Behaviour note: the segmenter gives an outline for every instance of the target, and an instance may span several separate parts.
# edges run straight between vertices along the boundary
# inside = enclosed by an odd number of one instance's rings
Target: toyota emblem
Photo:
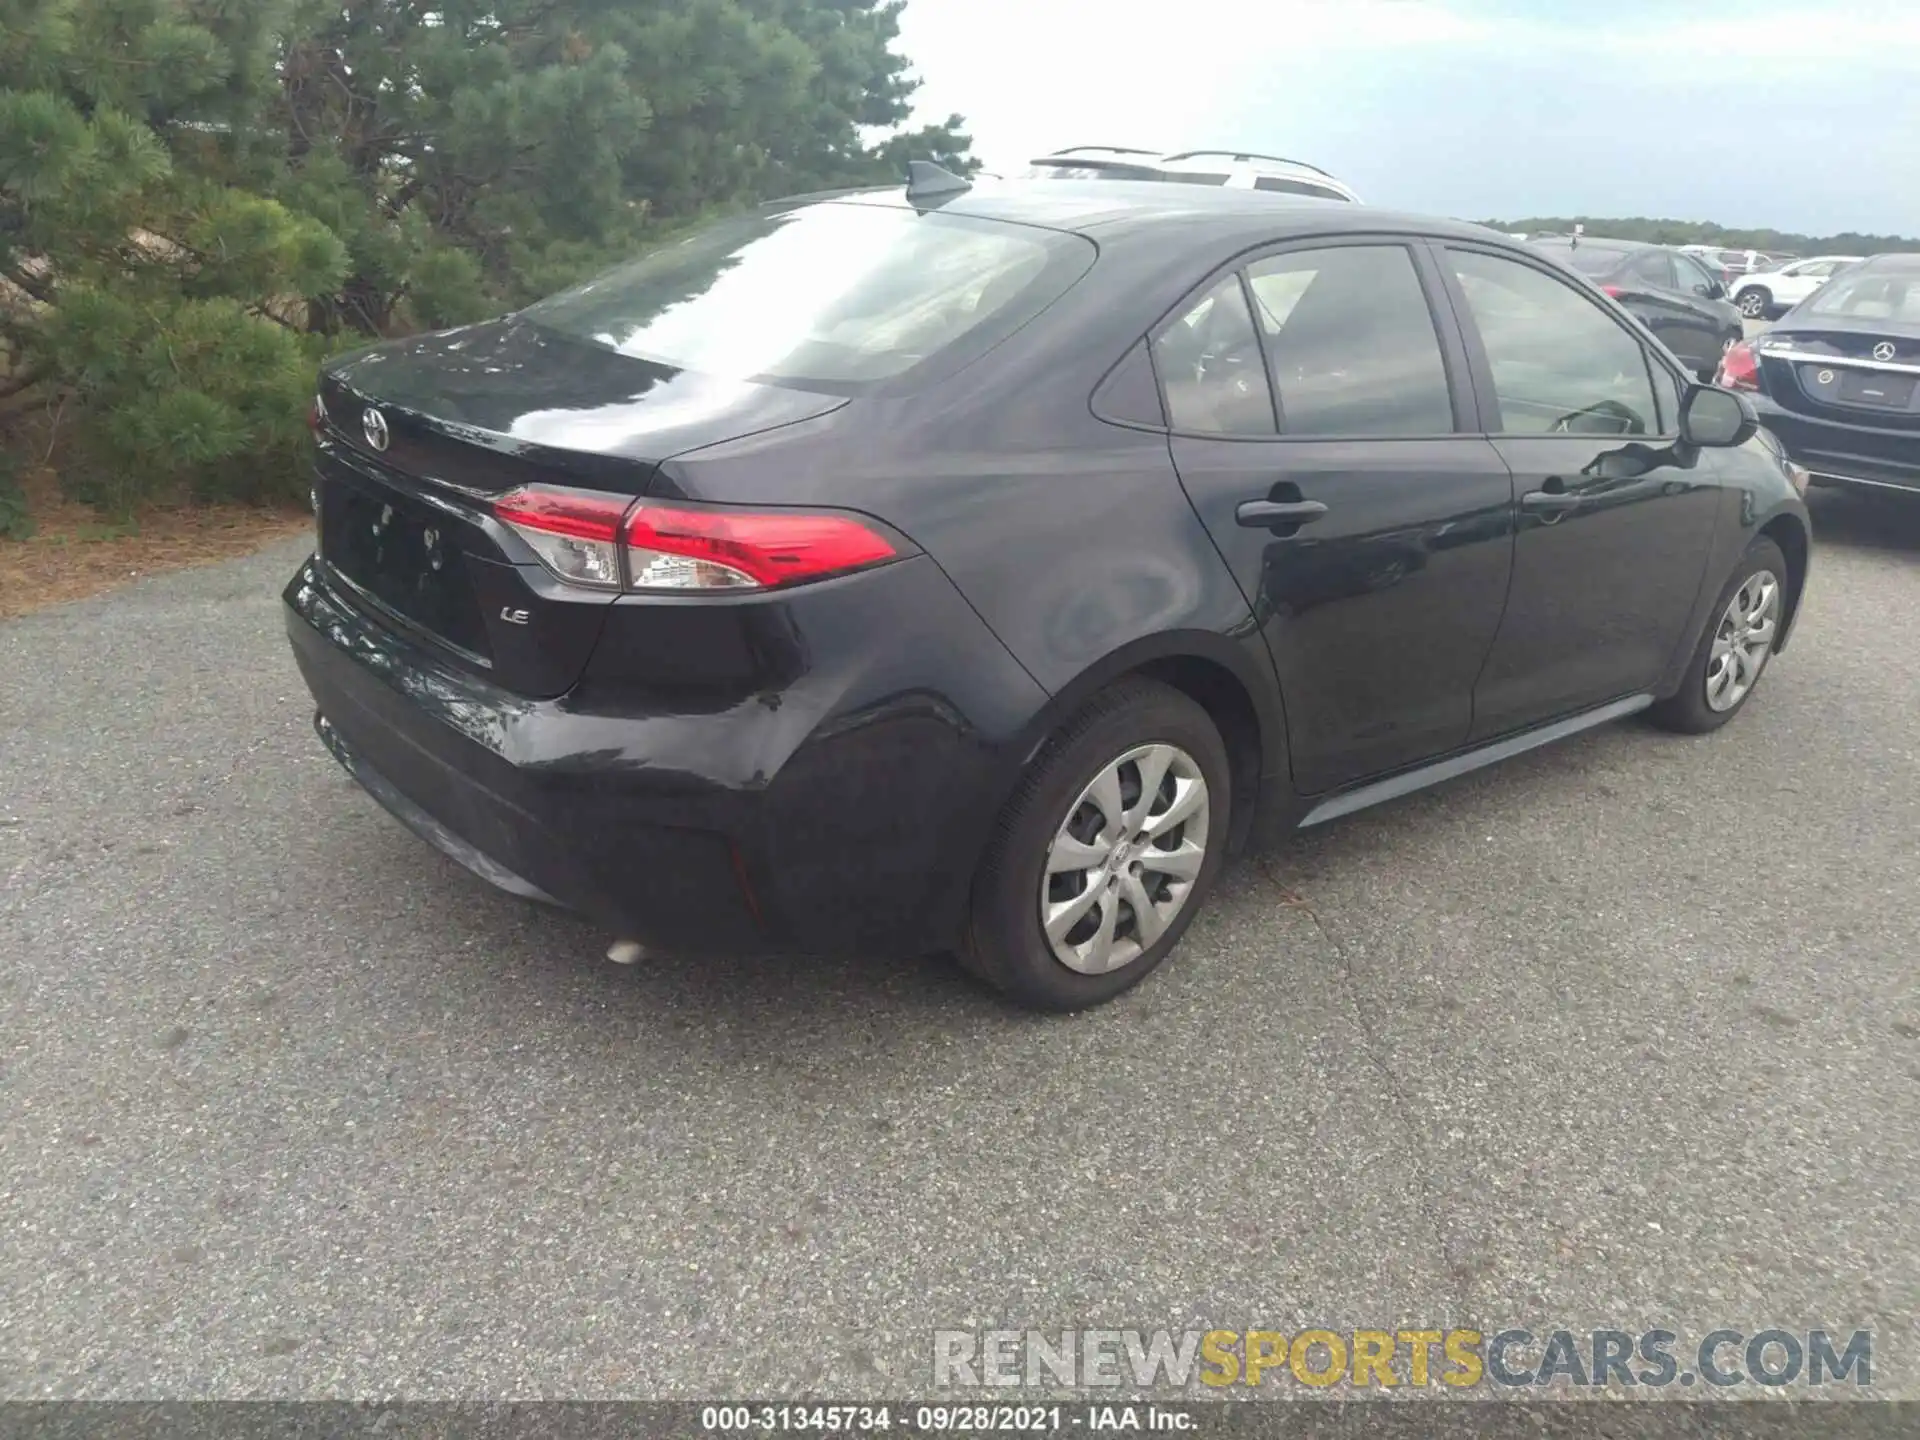
[[[364,436],[370,448],[375,451],[385,451],[389,444],[390,436],[387,422],[381,411],[369,406],[363,413],[362,424]]]
[[[1874,347],[1872,353],[1873,359],[1884,362],[1893,360],[1896,353],[1896,346],[1890,342],[1881,342]]]

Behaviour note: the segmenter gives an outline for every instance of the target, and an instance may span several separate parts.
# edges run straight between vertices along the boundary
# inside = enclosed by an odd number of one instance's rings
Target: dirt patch
[[[103,592],[146,576],[245,555],[275,541],[312,530],[312,516],[302,507],[263,508],[231,505],[155,505],[142,507],[129,524],[109,523],[95,510],[62,497],[49,470],[28,474],[23,487],[37,529],[28,541],[0,540],[0,620]]]

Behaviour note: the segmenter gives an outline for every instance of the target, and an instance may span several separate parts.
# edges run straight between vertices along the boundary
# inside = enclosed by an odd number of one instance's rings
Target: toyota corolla
[[[1756,428],[1747,399],[1695,383],[1662,344],[1580,278],[1505,237],[1471,226],[1253,191],[1113,182],[967,183],[920,166],[911,187],[786,203],[724,222],[502,320],[376,346],[328,364],[314,409],[318,549],[285,590],[288,628],[326,746],[368,791],[422,836],[497,886],[589,915],[616,939],[673,952],[950,952],[1021,1004],[1064,1011],[1108,1000],[1156,969],[1200,912],[1225,860],[1251,837],[1311,826],[1638,711],[1677,731],[1708,732],[1738,713],[1791,633],[1811,554],[1801,474]]]

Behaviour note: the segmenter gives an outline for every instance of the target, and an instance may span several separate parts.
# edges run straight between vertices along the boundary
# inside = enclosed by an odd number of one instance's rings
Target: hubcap
[[[1762,570],[1749,577],[1736,592],[1719,622],[1711,648],[1705,678],[1706,701],[1713,711],[1722,713],[1733,709],[1750,693],[1770,655],[1777,629],[1781,602],[1779,582],[1770,571]]]
[[[1766,304],[1759,295],[1751,293],[1744,297],[1741,305],[1742,313],[1751,318],[1760,316],[1764,310]]]
[[[1210,805],[1206,781],[1195,759],[1175,745],[1151,744],[1130,750],[1101,769],[1069,808],[1048,849],[1039,898],[1039,919],[1055,959],[1082,974],[1106,974],[1135,961],[1160,938],[1187,902],[1205,859]]]

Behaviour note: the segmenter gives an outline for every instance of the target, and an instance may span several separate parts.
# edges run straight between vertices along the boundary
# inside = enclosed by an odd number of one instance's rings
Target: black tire
[[[1715,710],[1708,701],[1708,681],[1713,643],[1735,594],[1758,572],[1769,571],[1780,586],[1780,615],[1775,624],[1775,636],[1784,620],[1790,574],[1782,552],[1772,540],[1762,537],[1753,541],[1712,605],[1677,692],[1651,707],[1647,717],[1659,727],[1679,733],[1702,734],[1719,728],[1739,713],[1752,698],[1764,676],[1766,660],[1744,694],[1725,710]]]
[[[1747,319],[1764,319],[1769,317],[1773,307],[1773,296],[1766,286],[1750,286],[1742,289],[1736,302],[1736,306]]]
[[[1178,690],[1141,678],[1126,678],[1094,698],[1052,737],[1034,761],[1001,816],[975,875],[960,963],[1021,1006],[1041,1011],[1069,1012],[1105,1003],[1140,982],[1165,960],[1207,898],[1223,862],[1231,818],[1231,772],[1225,745],[1207,712]],[[1041,925],[1041,885],[1050,846],[1081,793],[1102,770],[1137,747],[1154,743],[1175,745],[1194,761],[1206,786],[1208,809],[1204,855],[1185,900],[1154,942],[1121,968],[1095,975],[1073,970],[1055,956]]]

